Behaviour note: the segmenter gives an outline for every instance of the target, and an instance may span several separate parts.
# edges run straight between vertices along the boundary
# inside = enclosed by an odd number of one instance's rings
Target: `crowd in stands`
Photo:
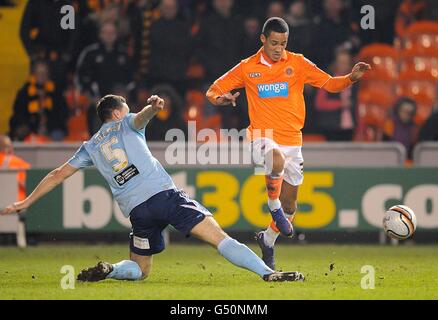
[[[245,96],[241,94],[237,108],[215,108],[206,101],[203,93],[213,81],[243,59],[255,53],[261,46],[259,37],[263,23],[268,17],[282,16],[290,26],[288,50],[301,53],[332,75],[348,74],[358,58],[373,64],[373,70],[365,81],[339,94],[333,94],[306,86],[307,121],[304,131],[310,137],[323,140],[398,140],[411,150],[424,121],[429,126],[420,137],[437,139],[436,126],[434,131],[429,118],[436,100],[436,87],[438,72],[438,33],[435,22],[422,30],[430,35],[426,40],[413,28],[424,20],[436,20],[438,16],[438,0],[287,0],[281,1],[247,0],[79,0],[73,1],[29,0],[24,13],[20,33],[24,47],[32,63],[28,80],[17,93],[10,122],[10,137],[17,141],[77,141],[86,139],[97,131],[100,125],[94,107],[98,99],[109,92],[125,96],[133,112],[144,106],[149,95],[158,94],[166,98],[166,107],[151,122],[146,137],[151,140],[163,140],[168,128],[186,129],[188,120],[197,120],[198,128],[242,128],[248,125]],[[75,30],[62,30],[59,25],[62,15],[59,9],[66,4],[73,4],[76,13]],[[362,5],[373,5],[376,15],[374,31],[361,29]],[[424,74],[412,78],[412,72]]]

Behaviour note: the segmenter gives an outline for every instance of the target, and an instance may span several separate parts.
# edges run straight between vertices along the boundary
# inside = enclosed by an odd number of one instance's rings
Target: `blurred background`
[[[259,38],[263,21],[272,16],[284,17],[290,28],[288,50],[303,54],[332,75],[348,74],[356,61],[367,61],[374,68],[362,81],[339,94],[333,94],[307,86],[304,91],[307,108],[307,117],[304,129],[304,155],[309,173],[300,198],[302,215],[296,222],[299,229],[338,232],[373,231],[377,234],[382,210],[390,200],[407,201],[420,215],[420,229],[436,231],[438,227],[437,171],[438,161],[438,146],[431,141],[438,141],[437,85],[438,71],[438,0],[289,0],[277,1],[255,0],[79,0],[75,1],[51,0],[0,0],[0,135],[0,164],[3,170],[2,186],[11,184],[12,197],[23,197],[48,170],[64,162],[81,142],[89,138],[101,127],[95,111],[96,101],[105,94],[113,93],[125,96],[133,112],[139,111],[152,93],[165,97],[166,106],[149,125],[146,134],[148,141],[163,141],[168,129],[178,128],[187,133],[187,121],[196,120],[197,130],[210,127],[220,136],[219,129],[241,129],[249,125],[245,95],[240,96],[237,108],[213,108],[205,98],[205,91],[212,82],[241,60],[255,53],[261,46]],[[199,165],[186,170],[175,166],[169,167],[177,181],[215,212],[224,228],[248,231],[265,226],[269,218],[263,201],[266,197],[258,184],[248,187],[252,171],[243,165],[216,171]],[[95,172],[88,172],[36,206],[27,222],[30,231],[43,236],[66,231],[121,231],[128,226],[118,219],[117,207],[96,204],[111,201],[110,195],[89,197],[86,187],[95,184],[107,188]],[[71,5],[75,9],[74,30],[60,28],[61,7]],[[375,10],[375,29],[361,29],[361,7],[371,5]],[[74,206],[68,194],[84,199],[76,209],[84,213],[82,220],[70,219],[68,204]],[[378,199],[379,193],[367,194],[380,185],[398,185],[400,190],[389,189],[386,199]],[[225,206],[209,197],[208,189],[215,185],[217,198],[230,197],[236,205]],[[163,163],[166,143],[151,143],[151,150]],[[237,182],[235,193],[220,194],[221,186],[231,187]],[[322,187],[330,198],[329,202],[314,196]],[[2,205],[11,201],[6,189],[2,196]],[[258,193],[261,205],[254,207],[253,195]],[[5,181],[12,170],[19,170],[19,175]],[[48,211],[52,222],[41,221]]]

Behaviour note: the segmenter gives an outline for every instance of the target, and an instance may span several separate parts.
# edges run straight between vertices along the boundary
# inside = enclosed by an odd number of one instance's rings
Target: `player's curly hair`
[[[104,122],[109,119],[111,119],[112,111],[116,109],[121,109],[126,101],[124,97],[116,95],[111,95],[111,94],[105,96],[98,101],[96,108],[99,119],[103,122]]]
[[[264,24],[262,29],[262,33],[267,39],[272,31],[280,33],[289,33],[289,29],[288,25],[285,20],[279,17],[270,17]]]

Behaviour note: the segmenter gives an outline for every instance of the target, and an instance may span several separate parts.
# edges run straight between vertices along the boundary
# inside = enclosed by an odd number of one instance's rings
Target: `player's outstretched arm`
[[[147,124],[158,112],[164,108],[164,99],[163,99],[156,95],[152,95],[147,101],[148,105],[135,115],[134,120],[134,124],[135,128],[139,130],[144,128]]]
[[[66,163],[61,166],[55,169],[48,174],[46,176],[38,185],[30,195],[26,199],[14,203],[5,208],[0,211],[0,215],[4,215],[16,213],[20,212],[22,210],[26,209],[39,199],[52,190],[58,185],[79,170],[78,169]]]
[[[327,91],[332,93],[336,93],[340,92],[348,87],[358,80],[360,80],[367,71],[371,70],[371,66],[363,62],[358,62],[353,68],[351,73],[347,75],[338,77],[332,77],[324,84],[323,89],[327,90]]]
[[[353,82],[357,81],[362,78],[365,73],[370,70],[371,70],[371,66],[369,64],[362,62],[357,62],[359,63],[355,64],[349,76],[351,81]]]
[[[236,106],[236,101],[240,94],[239,92],[232,94],[231,91],[244,87],[244,78],[242,68],[242,63],[239,63],[229,71],[219,78],[211,85],[206,93],[207,98],[214,106],[229,105]]]
[[[236,106],[236,100],[240,94],[239,92],[233,94],[229,92],[230,93],[221,94],[219,91],[215,90],[214,86],[211,86],[208,90],[206,94],[206,96],[211,103],[216,106],[223,105],[227,105],[231,104],[232,106]]]

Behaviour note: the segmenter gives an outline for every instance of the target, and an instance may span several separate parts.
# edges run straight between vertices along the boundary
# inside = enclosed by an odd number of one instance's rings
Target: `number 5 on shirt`
[[[115,160],[117,161],[116,163],[111,166],[116,173],[124,169],[128,164],[128,159],[126,154],[123,149],[117,148],[112,149],[112,146],[118,143],[118,141],[117,137],[112,137],[109,141],[101,145],[101,150],[107,161],[111,163]]]

